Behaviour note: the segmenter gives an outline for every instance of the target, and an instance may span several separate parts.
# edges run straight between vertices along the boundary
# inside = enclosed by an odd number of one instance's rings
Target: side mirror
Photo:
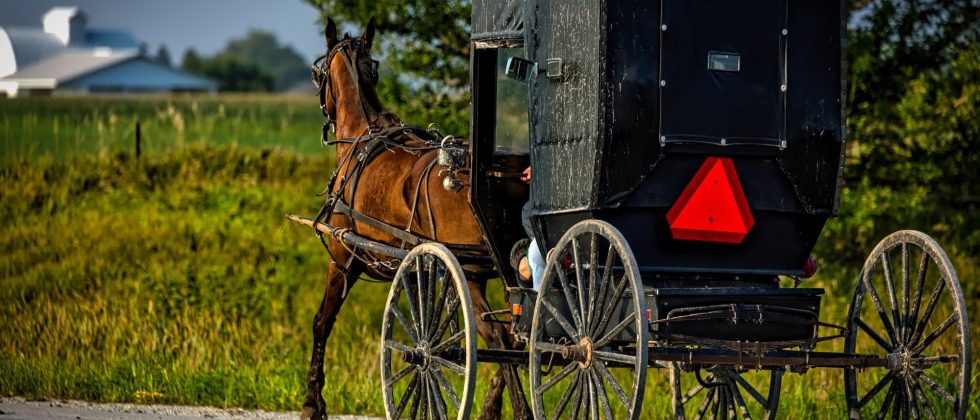
[[[527,83],[529,82],[536,72],[537,64],[528,60],[517,57],[510,57],[507,62],[505,71],[505,75],[509,78],[522,82]]]

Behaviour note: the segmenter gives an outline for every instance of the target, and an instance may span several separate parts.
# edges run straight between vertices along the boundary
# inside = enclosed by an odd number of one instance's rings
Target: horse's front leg
[[[501,365],[491,382],[490,387],[484,399],[481,412],[480,419],[499,419],[501,406],[503,389],[505,385],[509,392],[515,419],[529,419],[533,417],[524,394],[517,367],[513,365]],[[504,325],[497,323],[491,323],[482,321],[480,314],[491,311],[485,296],[485,285],[480,282],[469,282],[474,312],[476,315],[478,332],[490,348],[502,349],[520,349],[520,344],[514,341]]]
[[[360,275],[360,271],[351,271],[346,275],[331,261],[326,278],[326,289],[319,309],[314,317],[313,328],[313,345],[309,370],[307,378],[307,391],[301,414],[301,419],[326,419],[326,410],[321,391],[324,385],[324,357],[326,341],[330,334],[340,309],[346,298],[345,287],[349,290]]]

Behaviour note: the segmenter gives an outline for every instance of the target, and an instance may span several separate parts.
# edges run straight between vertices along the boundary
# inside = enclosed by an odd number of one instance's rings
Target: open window
[[[514,243],[526,236],[521,224],[521,209],[529,197],[529,185],[520,180],[520,175],[529,165],[528,84],[505,77],[505,66],[510,57],[525,57],[521,41],[512,39],[498,42],[474,42],[471,54],[471,85],[473,102],[471,123],[472,147],[471,195],[470,201],[494,260],[507,285],[517,285],[513,270],[509,266],[509,254]]]

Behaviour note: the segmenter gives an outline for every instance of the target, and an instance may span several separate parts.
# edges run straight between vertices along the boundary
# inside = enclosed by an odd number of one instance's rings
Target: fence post
[[[135,154],[136,160],[139,160],[141,156],[141,133],[140,122],[137,120],[135,128]]]

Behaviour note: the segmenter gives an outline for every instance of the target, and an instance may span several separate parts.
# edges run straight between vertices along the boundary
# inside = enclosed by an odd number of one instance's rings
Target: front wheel
[[[548,258],[546,270],[536,302],[530,336],[530,386],[533,411],[536,419],[576,418],[634,419],[639,417],[646,378],[648,355],[648,337],[643,288],[636,261],[622,234],[613,226],[598,220],[587,220],[577,224],[564,234]]]
[[[390,419],[468,419],[473,399],[476,364],[476,336],[471,299],[462,268],[451,252],[441,244],[425,243],[414,248],[402,262],[391,285],[383,317],[381,345],[381,376],[386,417]]]
[[[886,368],[870,369],[845,368],[845,391],[849,415],[853,420],[863,416],[919,418],[966,418],[971,377],[970,333],[965,302],[958,278],[946,254],[930,236],[916,231],[899,231],[888,236],[876,246],[866,261],[856,285],[848,315],[848,334],[845,340],[845,352],[877,355],[887,361]]]

